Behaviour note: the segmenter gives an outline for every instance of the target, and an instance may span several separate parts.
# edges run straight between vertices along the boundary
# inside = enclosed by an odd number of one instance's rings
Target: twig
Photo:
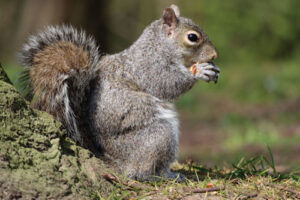
[[[130,181],[122,182],[115,176],[107,172],[106,172],[102,174],[102,177],[111,183],[115,185],[116,185],[120,184],[125,186],[129,188],[130,189],[143,189],[141,190],[148,189],[153,189],[153,188],[142,184],[136,181]]]
[[[205,188],[197,188],[192,190],[191,192],[194,193],[200,193],[213,192],[218,191],[225,190],[225,186],[221,187],[217,187]]]
[[[119,183],[119,179],[118,181],[117,178],[111,174],[106,172],[102,174],[102,177],[106,180],[113,184],[118,183]]]
[[[268,183],[267,185],[272,187],[276,187],[275,188],[289,192],[295,195],[296,197],[296,198],[300,199],[300,192],[298,192],[290,188],[285,187],[280,185],[277,185],[272,183]]]
[[[251,193],[253,194],[249,193],[251,194],[246,194],[243,196],[238,198],[238,200],[245,200],[251,198],[257,197],[259,195],[256,193]]]

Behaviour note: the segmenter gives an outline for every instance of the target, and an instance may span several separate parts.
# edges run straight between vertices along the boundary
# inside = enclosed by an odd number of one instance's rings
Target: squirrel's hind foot
[[[151,176],[146,179],[146,181],[174,181],[178,183],[181,183],[185,181],[186,179],[186,177],[182,174],[168,170],[169,171],[162,174],[159,176]]]

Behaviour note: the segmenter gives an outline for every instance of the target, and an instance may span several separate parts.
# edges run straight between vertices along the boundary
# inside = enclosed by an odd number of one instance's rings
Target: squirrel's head
[[[176,44],[178,50],[179,50],[182,57],[182,64],[187,67],[191,66],[192,64],[199,63],[210,62],[218,57],[217,51],[215,47],[209,39],[207,35],[202,31],[198,25],[197,25],[191,20],[180,16],[179,8],[175,5],[171,5],[171,6],[165,9],[163,13],[162,19],[163,23],[163,31],[165,32],[167,39],[173,40]]]
[[[218,54],[215,47],[204,32],[191,20],[181,16],[178,7],[174,5],[172,5],[165,9],[161,18],[148,25],[139,38],[130,48],[123,52],[123,55],[130,57],[125,65],[130,72],[129,75],[135,82],[141,90],[148,92],[161,99],[173,100],[191,88],[196,81],[200,79],[187,69],[197,63],[211,62],[213,59],[217,58]]]

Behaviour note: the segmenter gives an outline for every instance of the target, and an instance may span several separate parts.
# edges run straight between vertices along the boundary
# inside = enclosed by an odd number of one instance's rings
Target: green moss
[[[33,199],[31,198],[43,199],[47,198],[58,199],[90,198],[95,191],[98,191],[105,196],[112,190],[112,185],[108,183],[102,178],[101,173],[108,170],[101,160],[97,159],[88,151],[75,145],[67,136],[66,132],[60,123],[54,120],[52,116],[44,112],[32,109],[30,106],[9,82],[6,75],[0,66],[0,167],[0,199],[14,198],[21,197],[25,199]]]

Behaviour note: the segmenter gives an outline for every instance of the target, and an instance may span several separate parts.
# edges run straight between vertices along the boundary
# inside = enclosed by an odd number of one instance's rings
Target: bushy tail
[[[25,71],[21,79],[29,79],[29,83],[31,87],[32,107],[49,112],[57,119],[62,122],[67,129],[69,136],[74,140],[84,146],[86,146],[85,141],[88,124],[86,125],[87,112],[85,104],[87,100],[90,88],[91,81],[96,78],[100,56],[98,49],[93,38],[89,37],[82,31],[76,31],[73,27],[64,25],[55,27],[50,26],[36,35],[30,37],[28,41],[24,46],[20,54],[21,61],[25,66]]]

